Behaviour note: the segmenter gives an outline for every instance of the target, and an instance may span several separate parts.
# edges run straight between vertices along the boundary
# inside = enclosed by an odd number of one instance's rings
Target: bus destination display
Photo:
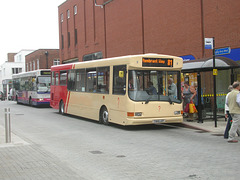
[[[41,71],[41,75],[51,75],[51,71]]]
[[[142,66],[145,67],[173,67],[173,59],[167,58],[143,58],[142,61]]]

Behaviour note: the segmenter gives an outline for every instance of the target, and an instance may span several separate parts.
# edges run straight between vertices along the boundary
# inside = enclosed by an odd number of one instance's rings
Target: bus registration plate
[[[153,120],[154,125],[155,124],[164,123],[165,121],[165,119],[160,119],[158,120]]]

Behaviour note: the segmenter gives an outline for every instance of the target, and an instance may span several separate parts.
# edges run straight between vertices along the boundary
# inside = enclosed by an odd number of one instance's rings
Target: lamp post
[[[46,59],[46,69],[48,69],[48,53],[49,55],[48,51],[45,51]]]

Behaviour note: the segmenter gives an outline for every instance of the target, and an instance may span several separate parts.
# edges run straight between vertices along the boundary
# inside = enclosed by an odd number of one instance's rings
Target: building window
[[[30,69],[28,70],[32,71],[32,63],[30,61],[30,66],[29,64]]]
[[[77,29],[75,29],[75,45],[77,45]]]
[[[17,74],[22,72],[22,68],[12,68],[12,74]]]
[[[68,32],[68,47],[70,47],[70,32]]]
[[[77,6],[75,4],[74,9],[74,15],[78,14],[77,13]]]
[[[35,61],[33,61],[33,70],[35,70]]]
[[[88,61],[92,60],[101,59],[103,58],[102,52],[95,52],[97,53],[88,54],[83,56],[83,61]]]
[[[62,49],[64,49],[64,36],[62,34],[61,36],[62,44],[61,42],[62,46]]]
[[[60,65],[60,60],[59,59],[55,59],[54,58],[53,65]]]
[[[37,59],[37,69],[40,69],[39,64],[39,59]]]
[[[70,16],[70,10],[67,10],[67,17],[69,20]]]
[[[60,15],[61,21],[62,23],[63,21],[63,14]]]

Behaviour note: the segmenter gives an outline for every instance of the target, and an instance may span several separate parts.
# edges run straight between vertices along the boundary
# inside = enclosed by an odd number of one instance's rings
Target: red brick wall
[[[229,46],[232,48],[240,48],[240,11],[238,10],[240,6],[240,1],[234,0],[173,0],[169,1],[163,0],[114,0],[102,8],[94,6],[94,0],[69,0],[59,6],[59,19],[61,14],[65,15],[62,24],[59,20],[60,55],[60,61],[77,58],[81,61],[84,55],[100,51],[103,52],[103,57],[111,57],[131,54],[148,53],[156,53],[169,54],[179,56],[192,55],[197,59],[205,57],[210,57],[212,54],[211,50],[203,50],[204,37],[215,37],[216,44],[216,48],[220,47]],[[78,44],[75,46],[74,37],[74,29],[77,28],[78,34]],[[61,35],[64,35],[64,48],[61,50]],[[73,15],[73,8],[76,4],[78,10],[77,15]],[[71,43],[68,48],[68,32],[70,32],[71,38]],[[67,10],[70,9],[70,19],[67,20]],[[97,0],[97,4],[102,4],[104,0]]]
[[[59,50],[57,49],[39,49],[27,55],[26,54],[25,60],[25,64],[26,72],[29,71],[27,68],[27,63],[30,70],[30,62],[31,62],[32,70],[36,70],[37,68],[37,60],[39,60],[39,69],[50,69],[53,64],[54,60],[55,59],[59,59]],[[46,59],[46,53],[45,55],[46,50],[48,53],[48,58]],[[33,62],[35,62],[35,69],[33,69]],[[47,65],[47,60],[48,59],[48,68]]]

